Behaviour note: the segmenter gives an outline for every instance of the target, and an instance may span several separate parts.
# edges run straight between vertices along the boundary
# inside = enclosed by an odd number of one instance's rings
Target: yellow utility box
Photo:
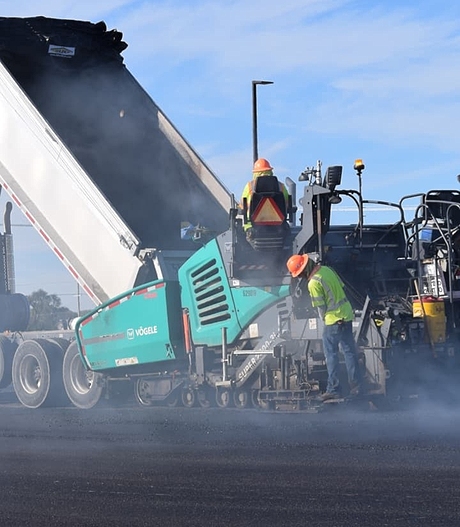
[[[415,298],[413,301],[413,317],[424,317],[426,323],[427,337],[433,344],[446,342],[446,322],[444,302],[442,299],[432,297]]]

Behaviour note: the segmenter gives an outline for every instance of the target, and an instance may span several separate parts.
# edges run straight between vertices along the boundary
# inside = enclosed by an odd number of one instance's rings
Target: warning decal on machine
[[[261,200],[251,218],[253,223],[269,225],[277,225],[281,224],[284,220],[284,216],[272,198],[266,198]]]
[[[127,358],[115,359],[116,366],[124,366],[138,364],[139,362],[138,358],[136,357],[131,357]]]

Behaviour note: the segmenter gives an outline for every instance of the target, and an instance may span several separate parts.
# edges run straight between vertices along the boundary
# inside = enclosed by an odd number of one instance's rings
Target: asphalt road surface
[[[13,403],[0,405],[0,527],[107,526],[210,526],[326,526],[330,527],[419,526],[460,526],[460,411],[453,408],[419,406],[401,411],[374,412],[342,406],[331,408],[319,414],[262,412],[257,410],[104,408],[82,411],[73,408],[29,410]]]

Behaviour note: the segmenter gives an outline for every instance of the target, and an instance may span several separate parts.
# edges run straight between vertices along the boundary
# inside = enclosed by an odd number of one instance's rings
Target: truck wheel
[[[12,368],[13,358],[16,347],[14,343],[5,336],[0,336],[0,389],[6,388],[11,384],[12,380]]]
[[[241,409],[245,409],[251,406],[251,398],[249,392],[246,390],[235,390],[233,393],[233,401],[236,408]]]
[[[134,392],[135,398],[139,405],[146,407],[154,405],[149,390],[149,383],[141,378],[135,381],[134,388]]]
[[[12,366],[12,379],[15,393],[20,402],[28,408],[37,408],[43,406],[56,406],[63,403],[64,395],[61,370],[62,366],[62,351],[59,345],[45,339],[36,339],[22,342],[18,347],[14,355]]]
[[[218,407],[223,408],[227,408],[232,406],[233,400],[232,394],[231,390],[230,390],[226,388],[217,388],[216,393],[216,403]]]
[[[64,338],[56,337],[57,338],[47,339],[50,341],[54,342],[60,346],[64,354],[70,344],[70,340],[68,340]]]
[[[212,392],[213,390],[207,386],[201,386],[197,391],[197,399],[198,403],[201,408],[209,408],[213,406]]]
[[[101,398],[103,390],[102,375],[86,369],[83,363],[78,350],[77,342],[73,341],[69,346],[64,356],[62,375],[65,390],[71,402],[78,408],[87,409],[94,407]]]
[[[255,389],[252,393],[251,400],[253,406],[257,408],[259,408],[263,410],[274,410],[275,408],[275,403],[274,401],[270,401],[263,399],[260,398],[260,391]]]
[[[193,388],[189,387],[182,389],[181,396],[181,400],[184,407],[189,408],[196,406],[197,401],[197,397],[196,392]]]
[[[164,402],[167,407],[173,408],[182,405],[181,393],[179,390],[175,389],[174,391],[167,396]]]

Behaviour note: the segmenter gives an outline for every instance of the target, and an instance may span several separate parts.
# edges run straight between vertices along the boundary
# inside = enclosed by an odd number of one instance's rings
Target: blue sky
[[[323,166],[339,164],[344,166],[343,188],[357,188],[357,178],[353,170],[354,159],[362,158],[367,166],[362,177],[365,198],[398,201],[404,195],[436,188],[458,188],[456,176],[460,171],[458,127],[460,120],[460,4],[456,2],[415,1],[291,0],[176,0],[162,1],[90,0],[70,1],[0,0],[0,13],[4,16],[44,16],[106,22],[107,26],[121,31],[128,46],[123,55],[128,68],[192,146],[229,189],[238,196],[250,175],[252,162],[252,115],[251,82],[254,78],[272,80],[274,85],[258,87],[259,154],[270,160],[280,178],[296,178],[304,168],[322,160]],[[50,292],[62,294],[65,305],[75,309],[76,285],[55,257],[29,227],[17,227],[15,233],[17,291],[28,293],[40,287]],[[16,223],[27,223],[19,216]]]

